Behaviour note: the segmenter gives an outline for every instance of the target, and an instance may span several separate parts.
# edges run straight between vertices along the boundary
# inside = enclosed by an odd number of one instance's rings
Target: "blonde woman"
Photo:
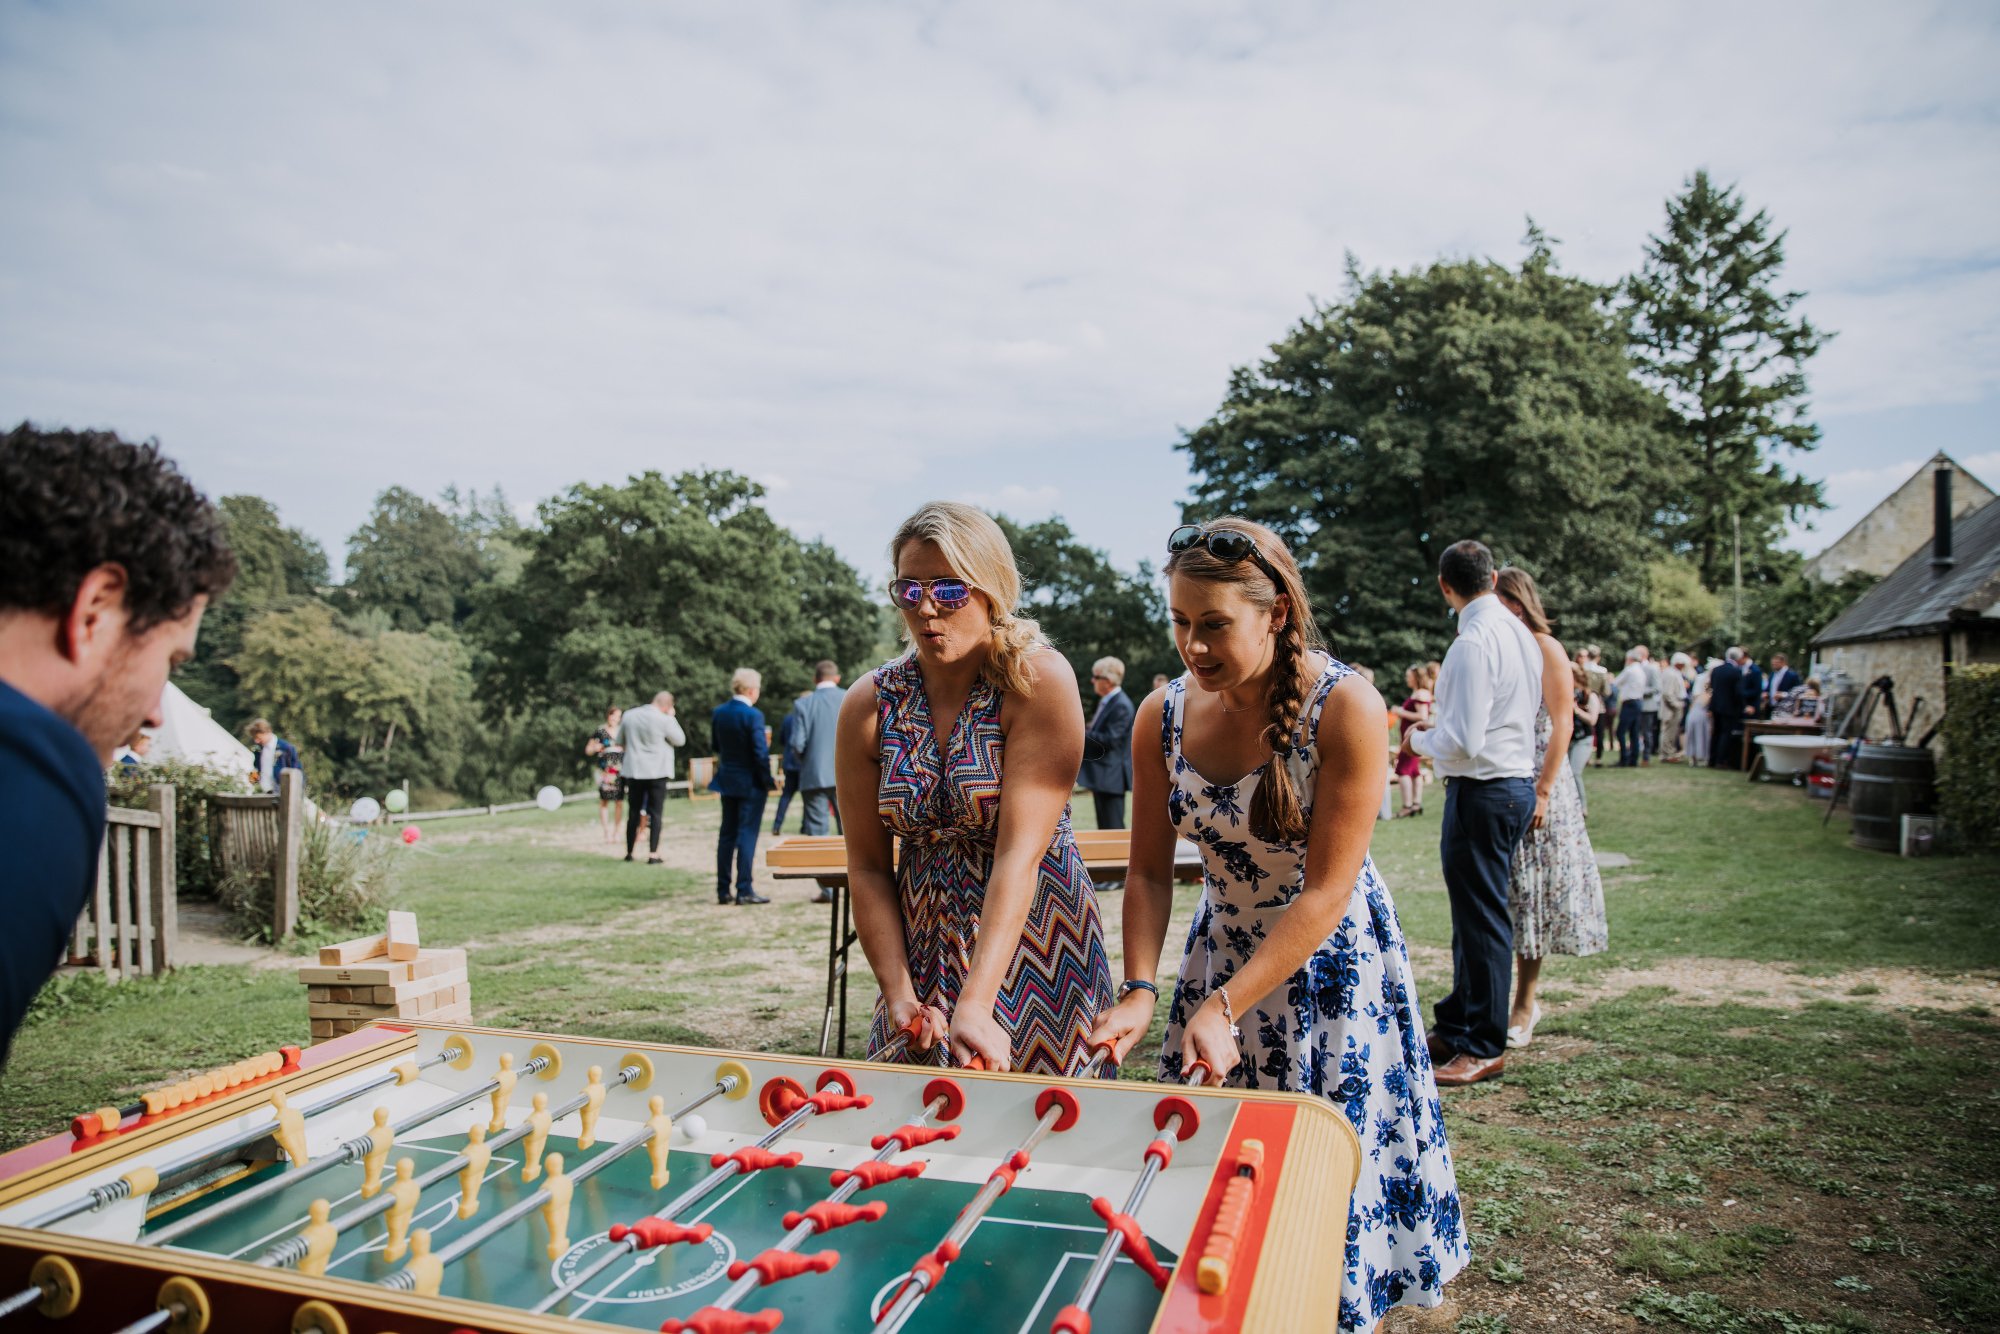
[[[1095,892],[1072,833],[1067,804],[1083,753],[1085,727],[1072,668],[1041,636],[1035,622],[1014,616],[1021,585],[1011,550],[994,520],[972,506],[934,501],[907,519],[891,540],[892,592],[911,650],[858,682],[841,707],[836,765],[856,929],[881,990],[868,1043],[873,1054],[915,1017],[924,1019],[911,1053],[930,1052],[934,1064],[983,1058],[988,1068],[1056,1075],[1076,1073],[1087,1060],[1086,1038],[1114,997]]]
[[[1148,1031],[1154,1008],[1152,989],[1173,904],[1173,859],[1177,835],[1199,845],[1206,873],[1168,1011],[1159,1072],[1167,1084],[1200,1067],[1209,1085],[1286,1091],[1327,1098],[1357,1130],[1362,1153],[1342,1252],[1315,1261],[1341,1265],[1338,1325],[1349,1334],[1370,1330],[1392,1305],[1437,1306],[1446,1283],[1469,1259],[1460,1205],[1412,969],[1392,898],[1367,853],[1387,775],[1382,698],[1370,683],[1321,648],[1296,562],[1276,535],[1259,524],[1227,517],[1170,534],[1166,570],[1175,643],[1189,671],[1142,702],[1134,735],[1134,827],[1124,909],[1124,963],[1129,989],[1093,1035],[1126,1051]]]
[[[1551,953],[1581,956],[1604,951],[1608,933],[1601,881],[1585,822],[1582,797],[1567,757],[1575,712],[1574,677],[1562,645],[1556,640],[1532,577],[1513,566],[1496,572],[1494,588],[1499,599],[1531,632],[1543,655],[1542,700],[1536,718],[1535,812],[1511,862],[1507,900],[1516,955],[1516,986],[1505,1043],[1510,1048],[1528,1047],[1541,1012],[1536,996],[1543,956]]]

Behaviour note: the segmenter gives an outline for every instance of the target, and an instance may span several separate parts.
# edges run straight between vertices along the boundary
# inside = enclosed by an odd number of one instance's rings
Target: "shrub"
[[[1957,665],[1947,685],[1946,713],[1941,732],[1943,748],[1939,763],[1938,788],[1941,812],[1954,845],[1966,847],[2000,847],[2000,824],[1992,816],[2000,807],[2000,665]]]
[[[114,764],[107,772],[107,805],[131,809],[146,809],[152,784],[170,784],[176,788],[176,886],[178,895],[218,899],[222,869],[213,854],[216,832],[211,819],[209,796],[216,793],[250,793],[253,789],[247,776],[174,760],[138,765]]]
[[[399,847],[388,835],[326,821],[315,821],[303,831],[299,877],[299,917],[295,939],[303,946],[380,931],[386,922],[387,903],[400,874]],[[269,876],[249,877],[238,874],[225,879],[219,898],[244,933],[269,942],[273,925],[273,885]]]

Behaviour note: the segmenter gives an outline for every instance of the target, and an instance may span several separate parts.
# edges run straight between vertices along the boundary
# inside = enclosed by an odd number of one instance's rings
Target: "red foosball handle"
[[[1206,1061],[1197,1060],[1190,1065],[1184,1074],[1183,1085],[1204,1084],[1211,1073],[1211,1068]]]
[[[756,1146],[751,1146],[728,1153],[717,1153],[711,1157],[711,1167],[718,1168],[729,1162],[736,1162],[744,1174],[774,1168],[788,1168],[796,1166],[802,1161],[803,1154],[796,1151],[782,1155]]]
[[[631,1225],[614,1225],[609,1230],[609,1238],[613,1243],[625,1241],[628,1236],[636,1239],[639,1249],[650,1249],[654,1247],[685,1242],[704,1243],[714,1230],[712,1225],[702,1223],[689,1227],[654,1217],[648,1216]]]
[[[822,1234],[853,1223],[878,1221],[886,1212],[887,1204],[879,1199],[861,1207],[822,1199],[802,1212],[795,1211],[785,1214],[782,1224],[788,1231],[807,1221],[813,1222],[816,1232]]]
[[[754,1313],[747,1313],[708,1306],[697,1311],[685,1320],[669,1319],[660,1326],[662,1334],[740,1334],[770,1334],[782,1323],[783,1313],[773,1308]]]
[[[960,1126],[954,1124],[949,1126],[933,1127],[906,1125],[888,1134],[874,1136],[870,1143],[878,1151],[892,1142],[897,1142],[905,1151],[941,1140],[955,1139],[960,1134]]]
[[[759,1274],[763,1285],[769,1285],[807,1272],[826,1273],[839,1263],[839,1253],[828,1249],[809,1256],[792,1251],[768,1249],[750,1261],[736,1260],[729,1265],[727,1272],[733,1282],[754,1270]]]
[[[851,1179],[858,1179],[861,1183],[858,1189],[865,1190],[889,1181],[916,1177],[924,1171],[925,1163],[917,1162],[897,1165],[868,1159],[851,1169],[836,1170],[831,1175],[831,1183],[836,1189]]]
[[[1088,1312],[1074,1305],[1064,1307],[1059,1313],[1050,1329],[1050,1334],[1090,1334],[1091,1318]]]
[[[1121,1251],[1151,1277],[1158,1289],[1165,1291],[1171,1277],[1169,1271],[1162,1267],[1154,1256],[1149,1243],[1134,1219],[1128,1214],[1120,1212],[1106,1198],[1099,1197],[1092,1199],[1092,1210],[1105,1220],[1107,1231],[1118,1233],[1121,1239]]]

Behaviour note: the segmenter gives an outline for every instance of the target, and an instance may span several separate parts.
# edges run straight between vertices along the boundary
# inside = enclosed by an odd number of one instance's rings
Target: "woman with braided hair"
[[[1382,699],[1375,689],[1321,647],[1296,562],[1268,528],[1234,517],[1177,529],[1169,539],[1169,601],[1176,642],[1188,672],[1147,697],[1133,726],[1134,807],[1130,864],[1124,898],[1124,987],[1090,1039],[1114,1041],[1122,1058],[1147,1031],[1156,997],[1153,987],[1170,913],[1175,836],[1196,842],[1204,860],[1204,882],[1168,1012],[1159,1078],[1175,1083],[1199,1061],[1210,1085],[1282,1090],[1326,1097],[1350,1120],[1363,1150],[1347,1231],[1339,1312],[1342,1330],[1369,1331],[1393,1305],[1439,1305],[1443,1286],[1469,1259],[1454,1174],[1410,963],[1392,899],[1367,853],[1387,778]]]

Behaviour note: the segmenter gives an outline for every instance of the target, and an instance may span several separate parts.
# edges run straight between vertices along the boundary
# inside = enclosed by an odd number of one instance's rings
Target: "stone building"
[[[1919,698],[1925,705],[1912,725],[1912,744],[1942,715],[1946,678],[1957,664],[2000,662],[2000,504],[1987,503],[1965,515],[1953,496],[1954,466],[1944,460],[1919,476],[1933,504],[1932,535],[1811,641],[1820,667],[1844,673],[1858,688],[1885,674],[1893,678],[1897,701],[1905,712]],[[1879,708],[1867,732],[1875,740],[1888,735],[1892,724]]]
[[[1941,451],[1843,535],[1804,565],[1803,572],[1830,583],[1857,569],[1885,578],[1919,548],[1928,548],[1934,528],[1932,475],[1940,464],[1954,469],[1954,520],[1960,520],[1994,500],[1995,493]]]

